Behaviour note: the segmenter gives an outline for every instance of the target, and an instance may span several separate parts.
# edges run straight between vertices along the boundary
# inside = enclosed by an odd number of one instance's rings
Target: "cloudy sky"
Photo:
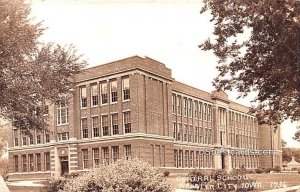
[[[169,0],[148,0],[136,1],[97,0],[32,0],[32,16],[36,22],[43,20],[43,25],[48,28],[42,38],[43,41],[51,41],[63,44],[74,44],[78,50],[88,61],[90,66],[98,65],[136,55],[150,57],[163,63],[172,70],[173,77],[179,81],[209,92],[214,89],[211,82],[217,74],[216,66],[217,60],[213,53],[201,51],[198,47],[199,44],[212,35],[213,27],[209,21],[211,17],[208,13],[200,15],[201,4],[201,0],[183,0],[179,1]],[[300,147],[300,143],[292,140],[296,125],[295,123],[285,122],[282,126],[282,138],[288,142],[288,146]],[[254,94],[244,99],[235,100],[239,103],[249,106]],[[226,92],[233,101],[239,95],[235,92]]]

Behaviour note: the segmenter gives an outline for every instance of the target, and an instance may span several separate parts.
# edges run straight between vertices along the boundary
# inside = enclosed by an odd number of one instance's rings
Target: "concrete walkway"
[[[9,191],[8,187],[7,187],[5,182],[3,178],[2,177],[1,175],[0,177],[0,192],[9,192]]]

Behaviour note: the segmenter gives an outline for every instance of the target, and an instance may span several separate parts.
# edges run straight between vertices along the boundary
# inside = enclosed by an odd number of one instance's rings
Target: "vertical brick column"
[[[70,173],[76,171],[74,170],[78,170],[78,151],[77,144],[70,144],[69,149],[69,169]]]

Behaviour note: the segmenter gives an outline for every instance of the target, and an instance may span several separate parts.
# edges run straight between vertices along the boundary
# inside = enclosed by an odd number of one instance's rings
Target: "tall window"
[[[99,148],[94,148],[92,149],[93,151],[93,167],[99,167],[100,163],[100,159]]]
[[[131,133],[131,115],[130,111],[125,112],[123,113],[123,117],[124,127],[125,133]]]
[[[50,154],[51,153],[47,152],[44,154],[45,160],[45,170],[48,171],[50,170]]]
[[[29,138],[29,144],[32,145],[34,144],[34,140],[32,135],[30,135]]]
[[[123,100],[129,100],[130,98],[130,89],[129,82],[129,78],[127,77],[128,78],[123,78],[122,81],[122,88],[123,96]]]
[[[188,114],[189,118],[192,118],[192,99],[189,99],[188,102]]]
[[[22,155],[22,170],[23,172],[27,172],[27,159],[26,155]]]
[[[42,154],[38,153],[36,155],[36,171],[41,171],[41,155]]]
[[[36,136],[36,143],[39,144],[41,143],[41,135],[39,134],[37,135]]]
[[[18,146],[18,130],[17,129],[13,129],[14,145],[14,146]]]
[[[174,150],[174,167],[178,167],[178,151],[176,150]]]
[[[117,146],[112,146],[112,158],[113,162],[116,162],[119,158],[119,147]]]
[[[194,151],[190,151],[190,159],[189,157],[190,161],[190,167],[194,167]]]
[[[45,143],[49,143],[50,141],[50,134],[46,132],[45,135]]]
[[[92,106],[97,106],[98,104],[98,88],[97,84],[93,84],[95,85],[91,85],[91,99],[92,101],[91,102]]]
[[[19,166],[18,155],[14,155],[14,172],[18,172],[19,168]]]
[[[115,81],[111,81],[110,84],[111,98],[111,102],[113,103],[118,101],[117,88],[117,80],[113,80]]]
[[[80,94],[81,104],[81,108],[86,108],[87,106],[87,96],[86,87],[81,87],[80,90]]]
[[[184,100],[183,106],[184,116],[187,116],[188,110],[188,105],[187,107],[188,103],[187,98],[182,99]]]
[[[199,119],[202,119],[202,104],[203,103],[199,102]]]
[[[182,115],[182,103],[181,96],[177,96],[177,111],[178,115]]]
[[[100,82],[101,96],[101,104],[107,104],[108,102],[108,93],[107,86],[107,82],[102,82],[101,84]]]
[[[207,119],[210,123],[211,119],[211,105],[208,105],[207,108]]]
[[[205,122],[207,119],[207,105],[208,104],[204,103],[204,115],[203,113],[204,117]]]
[[[124,151],[125,159],[129,159],[131,156],[131,145],[124,145]]]
[[[87,118],[83,118],[82,120],[81,118],[81,126],[82,134],[82,138],[88,138],[88,127]]]
[[[189,151],[185,151],[185,167],[189,167]]]
[[[108,120],[108,115],[104,115],[100,118],[102,118],[102,135],[104,136],[108,136],[109,135]]]
[[[173,122],[173,138],[176,139],[177,130],[177,126],[176,122]]]
[[[174,94],[172,94],[172,113],[175,114],[176,114],[176,95]]]
[[[103,163],[104,165],[108,165],[109,163],[109,148],[107,147],[103,147],[102,149],[103,159]]]
[[[22,145],[27,145],[27,137],[22,137]]]
[[[62,132],[64,133],[59,133],[57,134],[58,140],[58,141],[69,140],[69,132]]]
[[[195,119],[199,119],[199,112],[198,105],[198,101],[194,101],[194,117]]]
[[[182,128],[182,124],[178,123],[177,129],[177,133],[178,137],[177,135],[177,140],[181,140],[181,134]]]
[[[28,156],[29,162],[29,172],[35,171],[34,170],[34,163],[33,154],[29,154]]]
[[[82,155],[83,169],[87,169],[88,167],[88,149],[82,149]]]
[[[99,137],[100,136],[99,123],[99,118],[97,115],[96,117],[92,117],[92,125],[93,133],[93,137]]]
[[[60,101],[60,102],[57,103],[57,125],[67,124],[68,122],[68,107],[65,102]]]
[[[119,134],[118,119],[118,114],[116,113],[117,114],[112,114],[111,117],[112,125],[112,129],[113,135]]]

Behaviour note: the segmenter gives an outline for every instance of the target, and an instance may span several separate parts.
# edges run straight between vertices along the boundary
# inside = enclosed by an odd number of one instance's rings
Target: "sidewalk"
[[[2,177],[1,175],[0,178],[0,192],[9,192],[9,190],[7,186],[6,187],[6,183],[5,183],[3,178]]]

